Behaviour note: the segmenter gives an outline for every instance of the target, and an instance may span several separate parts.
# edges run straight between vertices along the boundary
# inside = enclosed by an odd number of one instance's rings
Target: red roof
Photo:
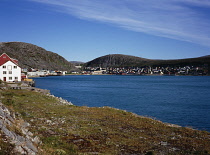
[[[17,65],[18,65],[18,61],[9,57],[6,53],[3,53],[0,57],[0,66],[1,66],[7,62],[10,61],[16,64]]]

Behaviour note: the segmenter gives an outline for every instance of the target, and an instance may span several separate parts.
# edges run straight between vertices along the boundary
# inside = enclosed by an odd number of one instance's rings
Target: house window
[[[3,71],[3,74],[7,74],[7,72],[5,71]]]
[[[6,66],[3,66],[3,68],[6,68]]]
[[[17,66],[14,66],[14,69],[17,69]]]
[[[18,77],[15,77],[15,80],[18,80]]]
[[[9,71],[9,74],[12,74],[12,71]]]
[[[8,70],[12,70],[12,66],[10,64],[8,67]]]
[[[9,80],[12,80],[12,77],[9,77]]]

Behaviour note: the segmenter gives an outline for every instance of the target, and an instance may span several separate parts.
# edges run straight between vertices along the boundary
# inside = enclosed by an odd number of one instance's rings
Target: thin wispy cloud
[[[175,39],[194,43],[203,45],[210,46],[210,28],[210,18],[208,18],[207,10],[210,9],[210,0],[146,0],[110,0],[104,1],[100,0],[28,0],[54,6],[54,9],[77,17],[82,19],[102,22],[112,24],[119,27],[130,30],[138,32],[142,32],[153,35]]]

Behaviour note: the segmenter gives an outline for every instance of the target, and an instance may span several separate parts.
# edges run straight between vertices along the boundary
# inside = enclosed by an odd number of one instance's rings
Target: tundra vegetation
[[[1,101],[4,105],[18,117],[29,123],[28,130],[35,136],[39,137],[40,141],[37,145],[38,150],[38,154],[60,155],[67,154],[83,155],[84,154],[134,154],[138,155],[147,154],[181,154],[185,155],[190,154],[210,154],[210,133],[205,131],[201,131],[190,128],[178,126],[161,122],[157,120],[141,116],[121,110],[108,107],[92,107],[69,105],[64,105],[55,97],[37,92],[26,90],[12,90],[9,89],[0,91]],[[1,131],[0,138],[0,154],[9,154],[14,145],[5,140],[4,134]],[[20,134],[20,130],[13,128],[12,130]]]

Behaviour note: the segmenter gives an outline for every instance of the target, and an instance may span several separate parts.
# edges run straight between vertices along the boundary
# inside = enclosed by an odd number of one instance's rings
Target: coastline
[[[50,94],[50,90],[44,89],[34,87],[33,86],[31,90],[37,92],[41,93],[45,95],[55,99],[59,101],[61,103],[59,104],[68,105],[74,105],[73,103],[66,100],[61,97],[58,97],[52,94]],[[127,113],[131,113],[133,116],[142,118],[146,118],[161,122],[162,123],[170,127],[175,127],[180,128],[183,127],[179,125],[166,122],[163,122],[159,120],[157,120],[151,117],[138,115],[138,114],[131,112],[129,112]],[[120,111],[127,112],[127,111],[123,109],[120,109],[108,106],[105,106],[101,107],[95,107],[98,108],[108,108]],[[91,107],[86,107],[89,108]]]
[[[207,113],[207,109],[196,111],[193,107],[186,110],[186,106],[190,106],[193,102],[184,103],[184,100],[195,101],[200,101],[203,106],[207,105],[206,100],[201,100],[205,98],[200,98],[196,95],[189,98],[186,97],[187,90],[193,88],[190,93],[198,93],[204,89],[201,87],[197,88],[197,85],[202,86],[206,84],[205,81],[210,79],[207,77],[167,77],[165,76],[150,78],[146,76],[142,77],[133,77],[119,76],[105,77],[95,76],[90,77],[86,76],[74,77],[69,76],[65,77],[49,77],[49,79],[41,78],[37,78],[37,86],[41,88],[46,88],[52,90],[52,93],[60,97],[64,96],[66,100],[72,101],[75,105],[82,106],[99,107],[106,106],[115,107],[123,110],[127,110],[135,113],[139,115],[149,117],[153,117],[157,119],[167,123],[176,124],[184,127],[189,126],[196,129],[210,131],[207,118],[206,120]],[[177,89],[178,92],[182,92],[181,96],[177,96],[176,100],[171,100],[166,96],[161,97],[157,97],[157,100],[152,100],[152,99],[147,102],[143,97],[132,97],[132,93],[135,96],[141,95],[141,92],[147,92],[155,95],[156,90],[162,90],[160,86],[160,82],[165,87],[163,90],[164,94],[171,94],[170,90],[173,90],[178,87],[182,88],[182,85],[191,86],[189,87],[183,87],[183,89]],[[106,92],[112,92],[117,96],[121,96],[129,93],[129,96],[122,99],[112,98],[109,103],[107,98]],[[164,114],[158,109],[152,109],[145,107],[142,103],[147,104],[152,107],[160,105],[165,105],[169,111],[164,110]],[[177,106],[183,107],[179,110],[185,110],[186,114],[185,115],[189,114],[190,117],[183,117],[182,112],[180,116],[178,111]],[[104,82],[109,80],[118,81],[113,84]],[[90,90],[86,93],[88,96],[85,96],[79,92],[84,92],[84,90]],[[155,81],[152,87],[155,89],[151,89],[150,85],[150,81]],[[128,92],[124,91],[123,93],[121,90],[128,90],[137,90],[134,92],[132,91]],[[103,88],[108,88],[104,95]],[[170,116],[170,112],[174,112],[175,111],[177,112]],[[129,83],[129,87],[125,87],[127,82]],[[142,86],[146,89],[137,89]],[[197,115],[203,116],[197,119]],[[202,92],[199,96],[204,96]],[[195,111],[194,115],[191,115],[193,111]],[[133,81],[137,84],[132,85]],[[89,97],[88,101],[84,98]],[[122,82],[118,82],[119,78]],[[169,103],[168,107],[165,103]],[[142,106],[145,110],[141,110]],[[45,82],[49,83],[46,86]],[[118,84],[121,85],[118,89]],[[164,90],[169,90],[169,91],[164,92]],[[92,89],[92,82],[94,86]],[[126,78],[125,82],[122,81]],[[83,90],[84,85],[86,88]],[[120,106],[121,103],[124,107]],[[102,84],[97,86],[96,84]],[[161,91],[159,94],[163,94]],[[141,81],[145,82],[142,84]],[[87,80],[91,82],[86,82]],[[196,83],[193,81],[198,81]],[[58,82],[55,86],[54,84]],[[181,102],[176,102],[178,100]],[[174,82],[178,81],[179,83]],[[209,89],[206,91],[209,92]],[[101,102],[96,101],[100,100]],[[61,81],[61,85],[59,84]],[[65,92],[62,90],[66,90]],[[135,98],[135,100],[131,99]],[[173,105],[170,103],[174,103]],[[172,119],[177,118],[179,119]]]
[[[174,124],[167,122],[163,122],[152,117],[139,115],[135,113],[126,111],[127,110],[112,107],[108,106],[105,106],[101,107],[94,107],[97,108],[108,108],[119,111],[122,111],[126,113],[131,113],[134,117],[145,118],[160,122],[161,123],[165,124],[166,126],[178,128],[182,128],[182,126],[175,124]],[[48,92],[43,94],[47,96],[48,96],[57,100],[58,100],[61,105],[74,105],[73,103],[66,100],[61,97],[58,97],[52,94],[50,94],[50,90],[38,88],[33,87],[36,89],[33,90],[32,88],[32,91],[39,92],[39,93]],[[193,129],[194,131],[193,127],[185,127],[188,128]],[[78,106],[81,107],[83,106]],[[91,107],[86,107],[89,108]]]
[[[25,89],[31,91],[37,92],[50,97],[55,99],[59,101],[59,103],[60,103],[64,105],[72,105],[74,104],[66,100],[61,97],[54,96],[54,95],[50,93],[50,90],[44,89],[33,87],[21,87],[21,89]]]

